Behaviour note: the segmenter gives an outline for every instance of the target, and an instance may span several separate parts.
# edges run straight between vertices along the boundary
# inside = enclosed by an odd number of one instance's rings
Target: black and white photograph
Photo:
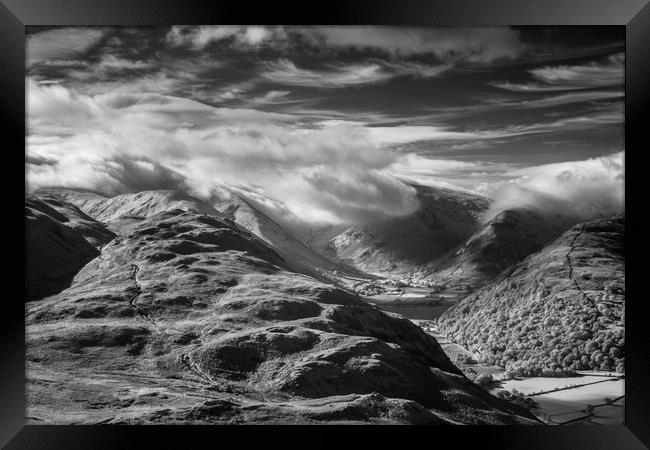
[[[25,357],[26,423],[30,425],[336,425],[340,424],[521,425],[622,425],[625,417],[625,26],[391,26],[175,25],[171,26],[27,26],[25,44]]]

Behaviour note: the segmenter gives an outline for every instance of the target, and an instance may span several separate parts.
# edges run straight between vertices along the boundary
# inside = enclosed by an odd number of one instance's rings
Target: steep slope
[[[59,196],[43,193],[35,196],[54,209],[66,218],[65,225],[79,232],[89,243],[98,248],[106,244],[116,236],[106,225],[93,219],[82,211],[75,205],[62,199]]]
[[[69,286],[75,274],[89,261],[98,255],[99,251],[88,242],[80,232],[73,227],[65,226],[70,223],[70,219],[41,200],[28,194],[25,200],[26,263],[25,278],[27,295],[26,300],[36,300],[59,292]]]
[[[86,214],[99,221],[110,222],[125,216],[147,217],[155,214],[173,209],[178,209],[186,211],[195,211],[220,217],[221,215],[218,211],[200,200],[178,191],[172,190],[162,190],[144,191],[119,195],[112,197],[105,197],[98,194],[69,189],[53,188],[36,190],[35,194],[39,196],[48,195],[66,201],[75,205]]]
[[[311,275],[323,280],[332,280],[334,274],[358,276],[364,274],[344,264],[330,260],[316,253],[293,235],[241,195],[231,191],[229,198],[222,198],[214,197],[211,202],[213,206],[224,214],[228,218],[252,232],[273,247],[286,259],[292,270]]]
[[[479,228],[479,215],[488,208],[488,200],[479,196],[452,190],[414,185],[421,207],[411,215],[369,224],[348,227],[332,226],[311,229],[304,232],[299,237],[316,251],[332,259],[339,259],[361,270],[382,275],[415,272],[441,257],[449,250],[467,238]]]
[[[576,225],[538,252],[503,272],[493,281],[446,311],[439,319],[439,329],[452,340],[482,355],[484,359],[512,370],[514,374],[524,375],[551,374],[580,369],[623,370],[624,354],[624,300],[625,296],[624,215]]]
[[[432,274],[431,279],[441,284],[458,284],[476,287],[481,285],[495,277],[505,268],[522,260],[527,256],[537,251],[576,222],[567,218],[556,216],[549,217],[528,209],[518,208],[502,211],[488,221],[476,232],[460,245],[450,251],[441,264],[431,269]]]
[[[487,393],[466,379],[446,356],[436,341],[406,319],[386,314],[343,291],[305,276],[288,271],[285,260],[262,240],[225,219],[197,212],[174,209],[122,224],[119,236],[103,247],[101,256],[88,263],[64,292],[29,304],[26,312],[27,368],[27,414],[31,423],[310,423],[331,421],[385,423],[535,423],[527,412]]]

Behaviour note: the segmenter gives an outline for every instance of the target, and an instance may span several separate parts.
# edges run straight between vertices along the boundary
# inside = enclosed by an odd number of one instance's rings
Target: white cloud
[[[272,90],[267,92],[262,96],[256,97],[252,99],[253,102],[261,104],[274,103],[280,101],[280,102],[292,92],[284,90]]]
[[[389,168],[390,173],[399,179],[409,182],[479,194],[475,188],[476,182],[475,177],[480,176],[480,179],[484,180],[499,176],[503,172],[509,170],[509,165],[476,161],[463,161],[448,159],[433,158],[411,153],[407,153],[399,157]]]
[[[513,92],[542,92],[561,91],[623,85],[625,78],[625,53],[616,53],[601,61],[594,61],[588,64],[570,66],[570,65],[549,66],[539,67],[528,71],[538,82],[512,83],[505,81],[489,81],[487,85]]]
[[[625,56],[623,52],[614,54],[603,60],[581,65],[564,65],[539,67],[528,71],[538,82],[516,83],[494,81],[487,83],[494,87],[516,92],[538,92],[582,89],[623,85],[624,80]]]
[[[204,73],[221,69],[228,65],[227,61],[204,55],[195,55],[185,58],[180,57],[172,59],[158,57],[124,57],[109,53],[103,48],[104,54],[92,59],[56,59],[43,61],[37,70],[30,73],[30,78],[39,79],[38,83],[51,82],[59,82],[80,93],[91,95],[116,92],[169,94],[181,91],[186,92],[195,91],[203,97],[209,90],[211,97],[215,96],[214,87],[203,77]],[[43,67],[56,68],[57,80],[43,79],[44,76],[51,76],[42,71]]]
[[[624,53],[617,53],[609,57],[603,62],[593,62],[588,64],[571,66],[567,65],[553,66],[547,66],[530,70],[531,75],[538,80],[551,85],[555,85],[575,87],[597,87],[615,85],[622,85],[624,81],[624,66],[625,60]]]
[[[494,199],[490,209],[485,218],[489,219],[502,210],[519,207],[525,207],[551,214],[557,213],[580,219],[588,219],[611,214],[623,213],[624,209],[624,151],[607,156],[580,161],[549,164],[525,168],[509,172],[511,180],[503,182],[481,185],[480,190]]]
[[[153,188],[186,186],[195,194],[206,197],[222,183],[238,185],[257,184],[272,198],[285,199],[286,208],[295,216],[307,221],[356,222],[412,212],[418,204],[412,189],[390,175],[387,170],[397,156],[373,143],[364,127],[343,124],[321,128],[300,128],[290,124],[291,116],[245,109],[214,108],[191,100],[148,94],[117,93],[91,96],[78,94],[62,86],[42,86],[30,81],[28,88],[28,133],[27,154],[40,164],[28,164],[27,177],[30,188],[52,185],[86,188],[114,193]],[[42,164],[54,160],[57,164]]]
[[[364,63],[341,65],[330,64],[328,67],[316,70],[305,69],[297,67],[294,62],[287,59],[282,59],[275,62],[266,63],[267,69],[258,74],[261,78],[281,84],[288,85],[321,88],[340,88],[352,86],[381,83],[400,76],[409,76],[421,78],[428,78],[436,76],[449,69],[451,65],[429,65],[412,62],[393,62],[372,60]]]
[[[559,130],[564,131],[576,131],[588,129],[592,129],[608,125],[622,125],[624,120],[624,114],[621,105],[606,105],[606,109],[602,109],[592,108],[595,112],[583,115],[573,116],[559,119],[549,122],[509,127],[514,131],[519,131],[523,134],[530,133],[552,133]]]
[[[40,61],[39,60],[39,64],[49,67],[71,69],[75,68],[79,69],[87,66],[87,62],[79,59],[48,59]]]
[[[286,192],[291,192],[295,195],[285,198],[288,206],[302,217],[311,217],[313,221],[336,222],[363,222],[380,220],[392,216],[401,216],[414,212],[419,206],[415,190],[385,172],[376,170],[367,170],[362,166],[344,165],[332,170],[328,168],[320,168],[304,172],[299,180],[290,183]]]
[[[189,46],[195,49],[200,50],[215,42],[217,42],[227,39],[232,39],[234,44],[239,47],[257,47],[271,40],[282,40],[285,36],[284,29],[277,27],[272,28],[260,26],[240,26],[225,25],[221,26],[173,26],[168,33],[165,40],[172,46]]]
[[[531,82],[527,83],[512,83],[505,81],[491,81],[486,84],[494,87],[515,92],[537,92],[560,91],[577,89],[576,87],[557,85],[549,85]]]
[[[471,141],[487,139],[496,139],[511,136],[515,136],[528,133],[528,129],[524,127],[517,129],[508,128],[491,130],[482,130],[452,131],[444,127],[420,125],[397,125],[399,126],[386,127],[378,126],[372,127],[368,127],[368,132],[372,141],[378,145],[399,145],[422,141]]]
[[[436,77],[453,66],[450,64],[444,64],[432,65],[408,61],[395,62],[383,61],[381,64],[388,70],[392,72],[396,76],[402,76],[406,75],[418,78],[427,78]]]
[[[502,168],[502,166],[481,162],[473,162],[444,159],[429,158],[415,154],[405,154],[392,164],[390,168],[391,172],[399,176],[448,176],[452,174],[463,173],[463,172],[470,173],[479,170]]]
[[[197,49],[201,49],[212,42],[227,38],[232,36],[239,31],[240,27],[230,26],[203,26],[195,27],[173,26],[167,34],[166,39],[169,44],[176,46],[190,45]]]
[[[138,70],[150,69],[156,65],[153,61],[146,61],[121,58],[111,55],[104,55],[99,62],[95,66],[100,72],[113,71]]]
[[[241,39],[245,42],[250,45],[258,45],[268,39],[272,36],[273,32],[264,27],[256,26],[248,26],[245,30]]]
[[[447,149],[464,150],[471,148],[479,148],[485,146],[487,141],[526,135],[572,130],[581,130],[614,124],[621,124],[623,120],[623,112],[617,104],[589,114],[567,117],[545,122],[517,125],[512,125],[501,128],[483,129],[452,130],[447,127],[428,125],[364,126],[363,122],[359,122],[344,120],[327,120],[317,123],[324,127],[343,124],[362,127],[367,134],[368,139],[373,145],[387,147],[405,145],[418,142],[447,143]]]
[[[574,163],[563,163],[510,171],[506,165],[436,159],[398,153],[388,149],[393,145],[425,140],[463,142],[536,132],[546,132],[556,126],[564,130],[608,122],[611,111],[602,112],[600,117],[561,119],[551,123],[502,130],[457,132],[431,126],[368,127],[361,122],[325,121],[318,127],[300,128],[294,116],[247,109],[216,108],[190,100],[153,94],[114,93],[91,96],[79,94],[59,85],[39,85],[29,79],[27,89],[28,132],[26,176],[29,188],[55,185],[93,189],[113,194],[138,190],[168,188],[183,189],[207,198],[224,183],[245,189],[251,185],[260,187],[257,196],[269,212],[285,219],[306,222],[356,223],[412,213],[418,206],[414,190],[399,179],[437,186],[485,193],[495,198],[492,212],[518,206],[526,206],[585,218],[623,208],[622,154]],[[474,187],[482,179],[497,179],[505,173],[511,181],[485,184]]]
[[[268,68],[259,75],[263,78],[280,84],[322,88],[337,88],[357,85],[377,83],[389,80],[394,75],[384,70],[382,66],[376,63],[368,64],[357,64],[342,66],[334,66],[327,70],[318,71],[299,68],[292,62],[286,59],[282,59],[276,62],[267,64]]]

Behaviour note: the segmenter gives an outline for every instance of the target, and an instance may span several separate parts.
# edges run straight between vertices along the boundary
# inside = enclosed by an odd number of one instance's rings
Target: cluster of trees
[[[473,381],[480,386],[484,387],[488,387],[491,386],[494,381],[492,375],[488,373],[484,373],[477,376],[476,377]]]
[[[474,365],[478,362],[472,355],[468,354],[459,354],[456,356],[456,360],[459,365]]]
[[[507,370],[507,376],[569,376],[580,370],[592,370],[624,372],[625,346],[622,299],[617,299],[608,291],[595,294],[594,303],[587,303],[579,292],[548,288],[531,282],[530,286],[507,286],[480,293],[481,297],[467,298],[474,301],[464,302],[446,318],[438,323],[439,330],[451,340],[480,355],[479,363],[497,365]]]
[[[534,400],[513,388],[512,392],[505,390],[501,390],[496,393],[497,397],[502,398],[509,401],[517,404],[529,410],[536,408],[538,406]]]
[[[380,285],[373,283],[369,283],[360,286],[355,289],[357,294],[367,296],[379,295],[386,291],[386,288]]]
[[[491,386],[494,381],[493,376],[489,373],[477,373],[471,366],[475,365],[479,362],[470,354],[460,353],[456,355],[456,363],[461,369],[467,378],[468,378],[480,386],[487,388]]]
[[[485,388],[488,388],[492,386],[494,382],[493,376],[491,374],[487,373],[478,374],[473,368],[465,366],[461,366],[461,369],[466,377],[471,380],[478,385]]]

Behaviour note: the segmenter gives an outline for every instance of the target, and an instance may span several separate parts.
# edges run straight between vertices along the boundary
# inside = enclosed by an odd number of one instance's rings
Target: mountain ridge
[[[479,215],[488,208],[488,200],[473,194],[442,188],[436,188],[414,184],[421,207],[413,213],[406,216],[363,225],[341,226],[333,225],[305,230],[299,237],[317,252],[333,258],[337,258],[359,269],[375,275],[416,272],[423,266],[437,260],[448,250],[474,232],[479,225]]]
[[[495,277],[505,268],[520,261],[540,249],[574,224],[577,220],[562,216],[548,216],[527,208],[514,208],[501,211],[483,224],[479,229],[459,245],[451,250],[441,261],[429,270],[433,275],[432,279],[441,284],[451,283],[479,287]]]

